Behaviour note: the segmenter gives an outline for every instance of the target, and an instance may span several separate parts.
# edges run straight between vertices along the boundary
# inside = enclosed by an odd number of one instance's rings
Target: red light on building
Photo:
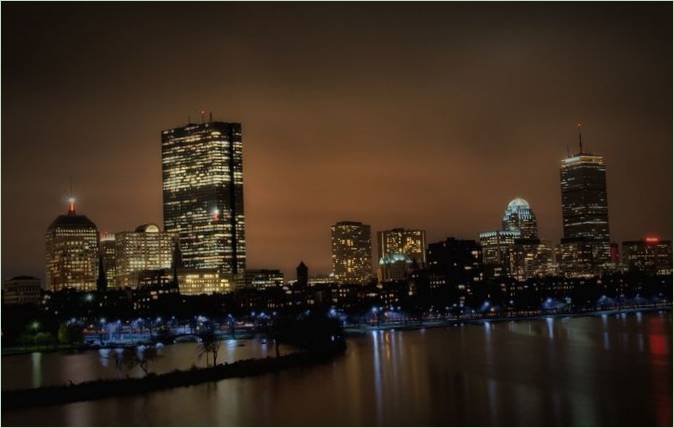
[[[660,239],[657,237],[646,237],[645,240],[645,242],[651,244],[655,244],[659,243]]]

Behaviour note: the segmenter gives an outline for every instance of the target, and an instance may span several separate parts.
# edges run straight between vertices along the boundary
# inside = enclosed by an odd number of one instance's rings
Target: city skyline
[[[582,35],[591,39],[582,56],[585,75],[574,74],[575,67],[565,66],[577,91],[570,95],[546,86],[545,96],[558,101],[532,118],[533,109],[522,104],[542,105],[543,101],[535,92],[562,77],[544,68],[549,77],[526,89],[526,59],[544,52],[526,36],[543,24],[505,23],[477,42],[466,41],[471,29],[462,27],[449,33],[464,36],[457,51],[445,38],[438,44],[475,62],[485,58],[505,67],[507,76],[490,83],[495,76],[483,74],[471,81],[464,75],[461,84],[477,92],[476,100],[464,93],[456,97],[457,86],[447,84],[440,72],[449,70],[448,58],[435,58],[422,51],[414,59],[438,62],[429,84],[403,85],[401,74],[390,72],[388,84],[370,85],[395,59],[385,48],[378,61],[362,56],[381,41],[370,34],[364,47],[346,43],[343,32],[331,27],[322,39],[340,47],[351,46],[358,63],[370,67],[361,75],[331,76],[342,95],[330,89],[326,78],[294,97],[286,97],[295,86],[292,75],[243,77],[240,73],[215,79],[216,72],[178,94],[160,96],[167,81],[155,84],[140,76],[155,101],[141,103],[136,111],[128,107],[134,100],[130,86],[105,73],[82,83],[60,112],[50,99],[75,84],[57,73],[55,87],[43,87],[47,71],[38,71],[12,43],[7,50],[18,62],[17,69],[39,80],[33,91],[27,91],[28,80],[9,70],[3,84],[7,98],[3,156],[3,277],[25,274],[43,277],[44,234],[50,221],[62,212],[71,179],[80,203],[77,210],[88,216],[103,233],[130,230],[138,224],[162,223],[159,131],[184,124],[191,109],[193,121],[198,121],[197,109],[213,111],[216,120],[241,122],[246,140],[244,150],[247,263],[251,268],[280,268],[290,279],[302,259],[313,273],[330,271],[330,225],[343,220],[357,220],[372,226],[372,232],[400,227],[424,229],[429,243],[450,237],[477,240],[480,232],[497,229],[506,203],[519,195],[535,209],[541,239],[558,242],[562,235],[558,163],[576,143],[575,122],[584,121],[583,140],[588,151],[602,155],[607,166],[611,242],[633,241],[651,233],[671,240],[671,107],[655,96],[655,92],[671,90],[671,64],[656,57],[672,43],[646,24],[658,19],[655,7],[632,10],[625,6],[588,7],[580,18]],[[636,36],[623,48],[606,51],[603,62],[588,57],[607,48],[610,38],[581,25],[598,20],[606,12],[616,19],[599,27],[613,37],[619,37],[616,23],[629,18]],[[303,17],[281,10],[298,24],[287,38],[311,34],[313,22],[329,22],[327,10],[347,15],[348,6],[310,7]],[[555,31],[572,21],[566,12],[556,19],[546,13],[558,7],[531,6],[539,18],[553,28],[543,36],[563,52],[576,52]],[[84,110],[94,85],[103,83],[122,92],[95,113]],[[121,52],[121,47],[100,35],[96,38],[111,56],[75,59],[81,67],[97,67]],[[44,24],[22,42],[29,48],[38,41],[51,44],[68,37],[65,22],[50,27],[57,35],[54,42],[44,40]],[[268,41],[240,41],[253,44],[252,54],[236,53],[252,62],[276,57]],[[609,66],[638,51],[644,58],[639,70],[628,65],[607,75]],[[37,152],[55,156],[38,177],[26,165]],[[504,42],[513,54],[505,58],[488,46],[499,31],[514,37]],[[416,14],[413,25],[432,24],[427,34],[448,35],[429,14]],[[13,34],[23,34],[19,27],[29,19],[42,22],[42,14],[30,18],[10,7],[7,15],[16,14],[17,22],[7,22]],[[397,22],[405,7],[397,6],[377,21],[384,31]],[[28,107],[45,119],[28,139],[25,133]],[[261,12],[253,6],[226,6],[222,9],[269,19],[270,12]],[[303,62],[311,71],[297,70],[299,76],[322,76],[323,66]],[[133,55],[123,71],[146,70],[148,65]],[[506,114],[507,102],[496,102],[496,94],[519,106],[518,114]],[[349,21],[360,36],[368,35],[361,17]],[[510,78],[519,83],[520,98],[505,89]],[[274,96],[263,100],[254,83],[261,82]],[[402,90],[387,103],[378,100],[391,88]],[[375,100],[352,109],[357,94]],[[463,7],[434,6],[437,12],[462,11]],[[325,59],[321,54],[309,49],[309,60]],[[190,13],[202,14],[212,6],[192,8]],[[419,103],[426,107],[420,114],[410,111]],[[94,11],[93,23],[108,20]],[[484,15],[487,22],[496,18],[493,9]],[[154,40],[148,40],[139,49],[152,49]],[[478,47],[479,54],[466,54],[467,47]],[[250,23],[242,17],[241,28],[250,30]],[[622,92],[615,87],[621,81],[627,82]],[[221,34],[221,43],[235,43]],[[291,49],[291,57],[306,53]],[[480,100],[494,104],[485,109]],[[407,172],[402,180],[395,171]],[[222,92],[233,81],[231,92]],[[77,12],[67,20],[79,20]],[[520,35],[509,32],[517,26]],[[647,70],[652,78],[643,80]]]

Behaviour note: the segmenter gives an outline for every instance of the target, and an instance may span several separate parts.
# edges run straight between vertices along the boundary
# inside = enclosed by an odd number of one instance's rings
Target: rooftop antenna
[[[200,113],[201,115],[201,123],[204,123],[204,119],[205,115],[206,112],[203,110],[202,109]]]
[[[74,215],[76,214],[75,207],[75,199],[73,195],[72,186],[72,177],[70,177],[70,188],[68,200],[68,214],[70,215]]]
[[[583,154],[582,134],[582,124],[583,123],[579,122],[577,124],[578,133],[579,143],[580,154]]]

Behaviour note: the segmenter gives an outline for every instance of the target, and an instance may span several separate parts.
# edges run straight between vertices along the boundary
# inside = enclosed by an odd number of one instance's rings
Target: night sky
[[[372,225],[373,232],[395,226],[426,229],[429,242],[450,236],[477,239],[479,232],[497,229],[507,202],[518,195],[529,201],[537,216],[541,238],[557,242],[561,235],[559,164],[568,147],[577,150],[576,122],[583,121],[585,149],[606,157],[611,240],[637,239],[647,234],[672,236],[672,4],[613,4],[300,3],[288,4],[80,4],[76,5],[4,4],[2,13],[2,278],[23,274],[44,277],[44,233],[54,217],[65,212],[70,180],[82,212],[104,232],[131,230],[141,223],[162,223],[160,131],[199,119],[199,110],[212,111],[215,119],[243,123],[246,232],[250,268],[282,268],[293,279],[295,265],[303,259],[313,273],[330,271],[329,226],[339,220],[358,220]]]

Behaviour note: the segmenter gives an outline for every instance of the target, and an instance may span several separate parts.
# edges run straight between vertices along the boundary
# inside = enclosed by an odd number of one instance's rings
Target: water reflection
[[[32,411],[2,412],[4,424],[97,425],[497,425],[671,425],[672,371],[671,314],[644,314],[640,316],[551,318],[533,321],[470,323],[455,327],[427,329],[423,331],[370,331],[367,335],[350,338],[347,354],[327,364],[264,376],[228,380],[134,397],[94,401]],[[58,377],[47,373],[69,373],[63,366],[65,362],[90,376],[107,372],[100,353],[84,353],[67,357],[47,353],[34,363],[32,354],[3,361],[3,373],[9,377],[39,368],[47,383]],[[165,347],[162,351],[162,365],[192,365],[196,351],[192,344]],[[225,342],[223,359],[255,353],[266,356],[267,343],[250,343],[240,348],[236,342]],[[3,387],[12,380],[3,375]],[[10,361],[14,370],[6,370]]]

